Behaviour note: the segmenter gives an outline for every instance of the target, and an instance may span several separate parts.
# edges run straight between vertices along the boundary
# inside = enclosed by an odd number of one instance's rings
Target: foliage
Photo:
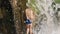
[[[29,1],[28,4],[32,9],[35,13],[39,14],[39,10],[37,6],[36,5],[36,1],[35,0],[31,0],[29,4]]]
[[[55,0],[56,3],[60,3],[60,0]]]

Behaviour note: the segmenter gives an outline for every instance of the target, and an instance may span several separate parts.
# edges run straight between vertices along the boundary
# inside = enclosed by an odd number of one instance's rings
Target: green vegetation
[[[40,11],[36,5],[36,1],[35,0],[31,0],[29,4],[28,2],[28,4],[32,9],[35,13],[39,14]]]
[[[60,3],[60,0],[55,0],[56,3]]]

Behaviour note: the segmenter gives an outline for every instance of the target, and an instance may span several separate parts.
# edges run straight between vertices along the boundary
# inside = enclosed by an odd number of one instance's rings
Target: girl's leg
[[[26,30],[27,34],[29,34],[29,25],[25,25],[27,26],[27,32]]]
[[[31,34],[33,34],[32,29],[32,25],[31,23],[29,27],[30,33]]]

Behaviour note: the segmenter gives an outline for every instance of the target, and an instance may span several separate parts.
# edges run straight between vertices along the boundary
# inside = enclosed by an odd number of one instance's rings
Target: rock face
[[[34,1],[35,5],[35,9],[37,7],[40,13],[39,14],[37,17],[36,22],[35,20],[36,24],[34,28],[33,26],[33,30],[34,34],[60,34],[60,23],[59,25],[60,21],[59,23],[58,20],[60,18],[56,17],[57,14],[55,13],[59,13],[57,11],[53,9],[52,4],[54,1],[55,0],[35,0],[35,3]],[[57,18],[58,18],[58,19],[57,20]],[[33,5],[34,5],[34,4],[33,4]]]

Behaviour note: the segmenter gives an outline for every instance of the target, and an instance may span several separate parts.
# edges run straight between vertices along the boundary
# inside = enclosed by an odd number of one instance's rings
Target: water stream
[[[37,7],[40,13],[39,14],[37,17],[37,20],[35,22],[36,24],[34,28],[33,26],[33,33],[36,34],[60,34],[60,23],[59,25],[60,22],[58,22],[57,18],[55,13],[58,11],[54,11],[53,7],[52,9],[52,2],[53,4],[54,0],[35,0],[35,9]],[[33,4],[32,3],[32,5],[33,5]]]

